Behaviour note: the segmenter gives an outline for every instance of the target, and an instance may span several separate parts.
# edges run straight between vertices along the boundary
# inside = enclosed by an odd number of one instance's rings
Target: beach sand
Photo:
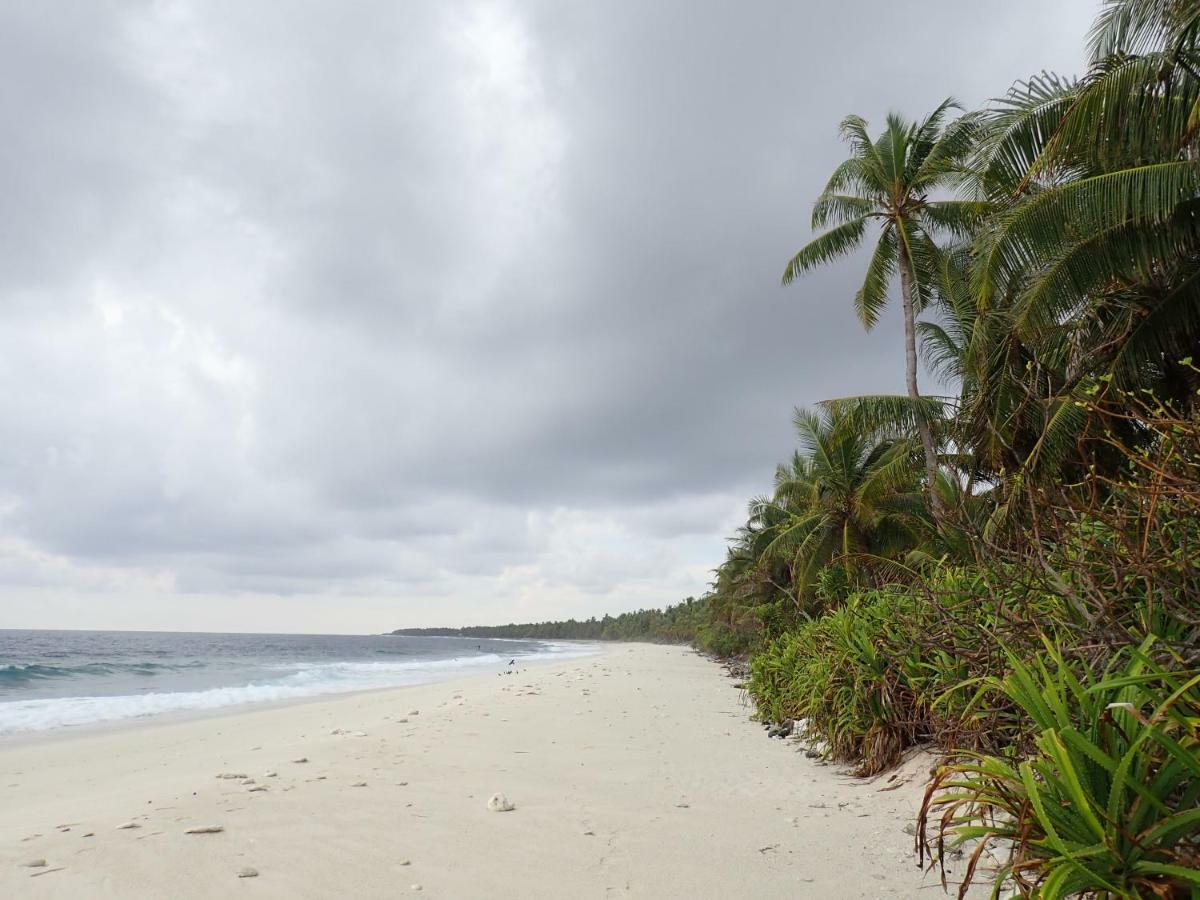
[[[929,762],[921,759],[872,781],[850,778],[843,769],[806,758],[796,741],[768,740],[722,668],[685,648],[617,644],[600,655],[533,668],[509,676],[487,675],[182,721],[156,722],[0,745],[0,896],[16,898],[391,898],[410,895],[443,898],[903,898],[944,896],[935,876],[917,869],[909,833]],[[502,792],[516,809],[491,812],[489,798]],[[188,828],[220,826],[217,833],[187,834]]]

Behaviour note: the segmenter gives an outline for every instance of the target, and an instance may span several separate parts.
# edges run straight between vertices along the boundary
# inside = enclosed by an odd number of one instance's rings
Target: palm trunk
[[[915,400],[920,399],[917,378],[917,357],[915,335],[915,317],[909,260],[902,255],[899,266],[905,335],[907,392],[909,397]],[[929,423],[922,417],[918,416],[917,425],[924,451],[926,479],[926,489],[932,514],[936,524],[941,528],[944,512],[942,501],[935,489],[938,467],[936,449]]]

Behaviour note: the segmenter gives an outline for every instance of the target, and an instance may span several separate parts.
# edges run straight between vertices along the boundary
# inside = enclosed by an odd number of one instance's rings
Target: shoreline
[[[0,734],[0,754],[7,748],[53,743],[57,741],[169,724],[220,718],[246,713],[263,712],[324,701],[472,679],[486,674],[494,676],[495,672],[481,672],[476,667],[457,670],[445,669],[436,671],[448,673],[446,677],[414,681],[410,683],[368,687],[360,687],[282,698],[263,699],[206,708],[181,709],[95,721],[76,725],[60,725],[42,729]],[[603,645],[596,642],[556,642],[594,646],[594,652],[574,654],[561,658],[550,656],[529,657],[522,660],[526,668],[551,666],[604,654]]]
[[[517,675],[476,674],[439,682],[309,698],[295,704],[235,711],[180,722],[152,720],[98,733],[59,735],[24,746],[0,745],[0,895],[29,897],[213,897],[243,893],[260,897],[650,897],[940,897],[936,874],[919,872],[905,828],[915,817],[922,759],[904,767],[896,781],[851,779],[836,767],[807,759],[796,742],[768,741],[720,667],[687,647],[612,644],[595,655],[531,666]],[[511,813],[489,812],[486,801],[499,791],[517,806]],[[221,833],[185,834],[197,827],[221,826]]]

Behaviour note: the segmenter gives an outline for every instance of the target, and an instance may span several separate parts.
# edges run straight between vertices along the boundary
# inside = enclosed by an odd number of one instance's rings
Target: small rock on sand
[[[303,757],[297,757],[291,761],[296,764],[301,764],[306,763],[309,761],[307,757],[301,756]]]
[[[252,785],[256,783],[254,778],[246,778],[240,781],[240,785]]]
[[[263,785],[256,785],[248,788],[248,792],[266,792],[270,789]]]
[[[419,715],[419,710],[415,709],[409,711],[408,715],[410,716],[414,716]]]
[[[29,861],[23,864],[23,867],[32,868],[42,868],[48,865],[46,859],[42,858],[38,858]]]
[[[238,780],[245,779],[249,776],[244,773],[218,773],[215,778],[230,780]]]
[[[195,826],[185,830],[185,834],[193,835],[198,834],[212,834],[224,832],[224,827],[220,825],[208,825],[206,826]]]
[[[419,892],[423,890],[422,885],[413,883],[411,886],[411,890],[415,892]]]
[[[116,826],[117,830],[121,830],[136,829],[141,827],[140,825],[134,822],[127,822]]]
[[[259,876],[258,870],[252,867],[243,867],[238,871],[237,876],[239,878],[254,878]]]
[[[402,859],[399,863],[400,866],[407,866],[411,865],[411,861],[407,859],[403,860]]]
[[[515,805],[502,793],[498,793],[493,795],[487,802],[487,807],[490,811],[497,812],[505,812],[515,810]]]
[[[272,770],[264,773],[264,777],[273,778],[277,777],[278,773]]]
[[[350,786],[354,787],[366,787],[368,782],[360,780],[355,782]]]

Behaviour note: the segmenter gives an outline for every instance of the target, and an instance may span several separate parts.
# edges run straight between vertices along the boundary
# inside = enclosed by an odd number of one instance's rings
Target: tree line
[[[689,597],[680,603],[661,609],[640,610],[599,618],[490,626],[471,626],[459,628],[413,628],[396,630],[393,634],[411,636],[449,636],[483,638],[583,640],[594,641],[644,641],[662,643],[688,643],[694,640],[698,628],[705,620],[705,601]]]
[[[1090,69],[1080,77],[1037,73],[980,110],[963,110],[950,99],[916,122],[890,114],[879,131],[852,114],[839,127],[848,152],[813,204],[813,238],[786,263],[781,282],[793,286],[815,268],[865,248],[861,286],[846,298],[866,329],[898,298],[904,324],[904,393],[831,399],[795,413],[798,448],[778,467],[771,492],[754,498],[715,575],[695,641],[707,650],[750,656],[749,692],[764,720],[796,719],[801,735],[865,775],[884,771],[914,744],[934,744],[946,755],[919,811],[917,850],[933,866],[955,846],[972,853],[964,881],[990,880],[998,897],[1200,897],[1200,366],[1200,4],[1192,0],[1105,0],[1089,37]],[[921,393],[918,380],[920,359],[954,390],[944,396]],[[1000,859],[993,867],[979,863],[990,848]]]

